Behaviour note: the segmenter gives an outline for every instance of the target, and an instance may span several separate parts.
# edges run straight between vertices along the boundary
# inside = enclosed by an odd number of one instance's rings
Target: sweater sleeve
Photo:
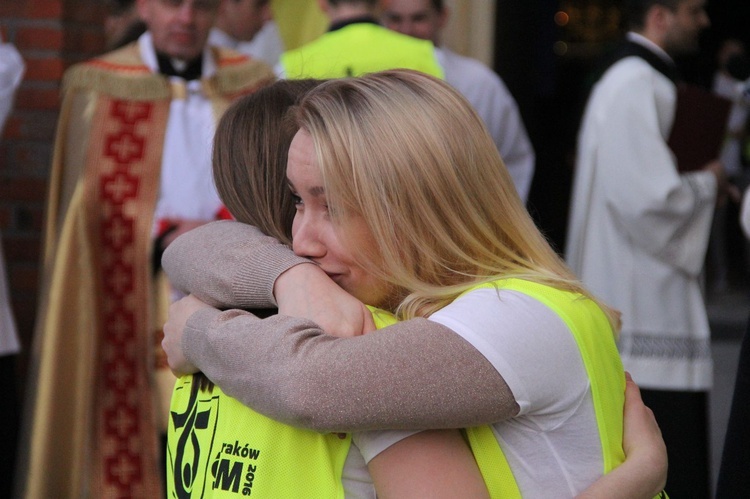
[[[220,308],[241,308],[251,309],[276,307],[273,291],[274,282],[281,273],[298,264],[312,262],[294,255],[291,249],[273,238],[265,235],[253,226],[231,221],[221,221],[207,224],[190,231],[179,237],[165,250],[162,260],[162,265],[174,287],[185,293],[190,293],[212,306]]]
[[[263,320],[240,310],[219,311],[214,309],[204,309],[190,316],[182,341],[186,357],[227,393],[261,413],[291,425],[321,431],[355,431],[379,429],[432,429],[466,427],[495,422],[515,416],[519,409],[507,384],[484,356],[449,328],[425,319],[412,319],[359,337],[339,338],[324,334],[312,321],[277,315]]]

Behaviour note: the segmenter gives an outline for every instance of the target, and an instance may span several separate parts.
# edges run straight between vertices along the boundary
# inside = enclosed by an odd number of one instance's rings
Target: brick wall
[[[11,299],[24,350],[19,363],[19,373],[25,373],[27,354],[30,347],[36,309],[40,271],[41,236],[45,198],[55,129],[60,103],[59,89],[63,71],[73,63],[101,53],[104,46],[103,21],[106,11],[102,0],[13,0],[0,2],[0,26],[5,40],[14,43],[19,50],[26,64],[26,74],[16,97],[15,106],[0,142],[0,229],[8,274]]]

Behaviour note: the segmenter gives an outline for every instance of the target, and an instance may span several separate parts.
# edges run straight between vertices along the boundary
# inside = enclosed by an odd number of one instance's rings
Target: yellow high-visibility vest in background
[[[271,0],[272,16],[278,27],[284,46],[288,50],[294,49],[307,43],[317,38],[327,30],[330,21],[324,12],[320,9],[317,0]]]
[[[357,22],[324,34],[315,40],[301,47],[284,53],[281,57],[286,79],[312,78],[337,78],[361,75],[390,69],[405,68],[417,70],[443,79],[443,71],[437,61],[433,44],[428,41],[402,35],[371,22]]]

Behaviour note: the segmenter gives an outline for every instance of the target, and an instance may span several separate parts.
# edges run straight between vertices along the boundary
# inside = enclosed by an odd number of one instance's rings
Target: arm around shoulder
[[[179,237],[167,247],[162,260],[162,264],[173,286],[186,293],[191,293],[212,306],[222,308],[261,308],[276,307],[276,302],[273,296],[273,286],[277,277],[291,267],[300,263],[310,263],[306,259],[297,257],[292,250],[275,239],[265,235],[254,227],[234,221],[222,221],[208,224],[190,231]]]
[[[189,319],[181,345],[187,359],[230,395],[263,414],[291,425],[321,431],[355,431],[375,429],[429,429],[458,428],[495,422],[517,415],[518,407],[506,383],[485,357],[465,340],[446,327],[424,319],[409,320],[359,337],[339,338],[327,335],[312,321],[280,315],[261,320],[249,315],[237,315],[235,310],[219,313],[199,311]]]

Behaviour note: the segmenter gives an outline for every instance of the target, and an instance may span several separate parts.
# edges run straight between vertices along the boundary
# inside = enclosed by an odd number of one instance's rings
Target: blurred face
[[[397,32],[422,39],[429,40],[436,44],[438,43],[440,31],[445,24],[447,13],[438,11],[433,7],[430,0],[387,0],[384,7],[383,24],[388,28]]]
[[[707,14],[705,10],[705,0],[682,0],[674,12],[668,12],[667,17],[668,28],[665,36],[664,47],[665,51],[672,55],[677,55],[696,51],[698,48],[699,35],[701,31],[709,26],[710,22]]]
[[[271,17],[270,4],[269,0],[225,0],[222,9],[224,10],[222,14],[222,27],[229,35],[238,40],[243,41],[251,41],[263,26]]]
[[[204,48],[209,31],[215,20],[221,0],[138,0],[138,10],[141,17],[147,25],[152,35],[156,50],[170,57],[185,60],[191,60],[199,56]]]
[[[318,164],[312,139],[306,131],[300,130],[295,136],[290,147],[287,166],[287,177],[295,200],[296,212],[292,227],[293,248],[296,255],[308,258],[319,264],[329,277],[345,290],[364,303],[376,306],[383,304],[388,296],[386,284],[370,276],[356,261],[355,256],[376,246],[374,239],[362,218],[356,215],[342,217],[342,227],[334,226],[329,211],[321,173]]]

